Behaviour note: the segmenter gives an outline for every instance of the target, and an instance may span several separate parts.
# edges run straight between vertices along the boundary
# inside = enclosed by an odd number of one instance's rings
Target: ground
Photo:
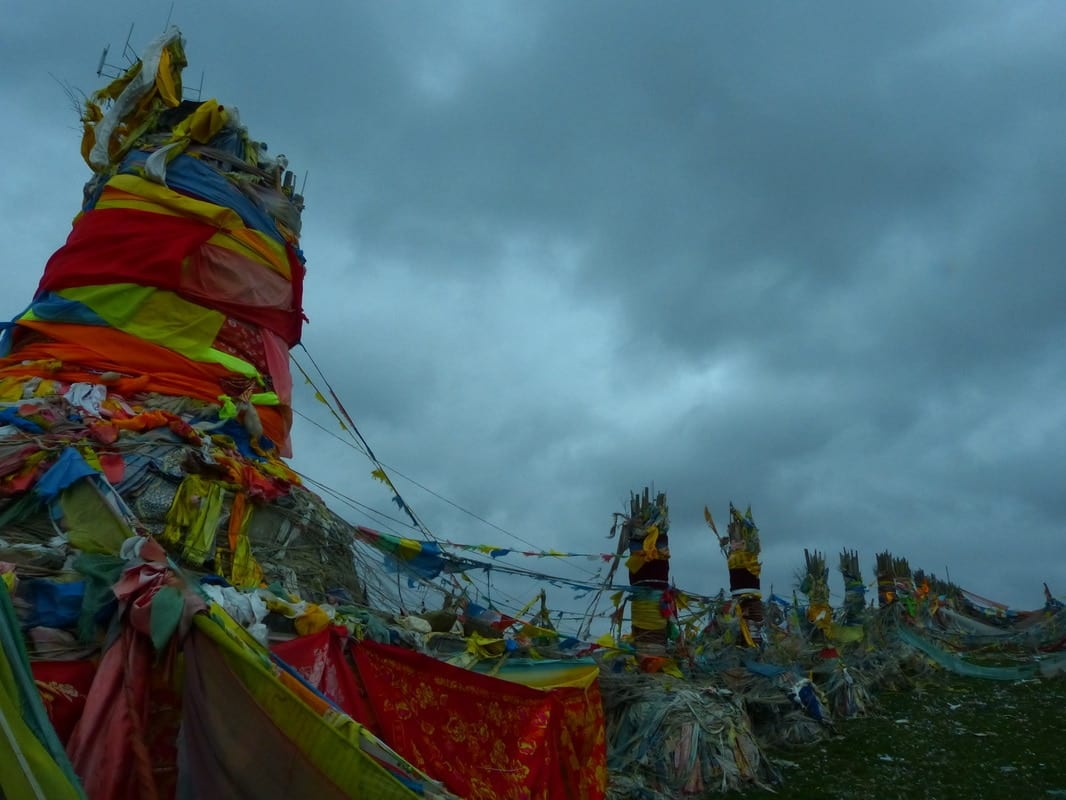
[[[923,800],[953,800],[1066,798],[1066,760],[1062,756],[1063,724],[1066,718],[1066,679],[1008,683],[936,676],[905,692],[882,692],[878,697],[878,707],[873,716],[837,723],[838,734],[821,743],[803,749],[775,752],[785,783],[774,792],[756,791],[728,795],[737,798],[824,798],[828,800]]]

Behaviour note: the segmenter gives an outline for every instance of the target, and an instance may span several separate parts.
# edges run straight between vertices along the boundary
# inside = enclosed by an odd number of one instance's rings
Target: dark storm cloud
[[[306,343],[382,460],[486,519],[544,547],[590,552],[614,548],[605,531],[631,491],[651,482],[671,495],[678,583],[708,592],[725,582],[725,568],[702,523],[704,503],[722,523],[728,500],[751,506],[764,531],[768,582],[787,592],[802,547],[858,547],[869,571],[875,552],[886,548],[992,596],[1035,605],[1044,577],[1064,592],[1066,565],[1054,544],[1066,518],[1061,489],[1066,432],[1059,350],[1065,339],[1063,89],[1062,10],[1042,3],[769,5],[546,2],[534,4],[345,4],[175,5],[191,61],[185,82],[238,107],[249,129],[309,173],[303,244],[309,259]],[[77,124],[55,77],[88,91],[102,44],[117,52],[132,20],[138,47],[160,28],[170,6],[117,3],[13,14],[3,34],[3,86],[9,107],[2,145],[15,158],[3,207],[20,269],[6,310],[13,315],[31,292],[44,261],[65,236],[86,171],[77,157]],[[362,458],[300,418],[295,464],[372,506],[388,506]],[[423,518],[443,538],[491,542],[507,537],[411,484],[402,485]],[[302,386],[298,411],[340,431]],[[35,188],[40,203],[16,199]]]

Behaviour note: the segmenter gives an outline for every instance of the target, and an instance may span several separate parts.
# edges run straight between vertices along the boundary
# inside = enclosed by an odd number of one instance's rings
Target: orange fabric
[[[146,342],[136,337],[108,327],[34,321],[19,322],[19,327],[39,332],[55,341],[37,341],[14,348],[10,356],[0,359],[0,372],[6,375],[44,376],[69,382],[100,382],[100,373],[112,371],[122,376],[107,383],[108,387],[124,397],[132,397],[142,392],[152,391],[172,396],[185,396],[217,404],[218,395],[225,393],[227,379],[247,380],[230,372],[220,365],[190,360],[166,348]],[[292,412],[282,407],[256,406],[265,435],[277,444],[282,455],[289,455],[288,434]]]
[[[139,380],[148,377],[148,390],[179,396],[190,396],[215,401],[220,391],[220,381],[233,374],[221,365],[191,360],[167,348],[147,342],[135,336],[104,326],[22,320],[18,326],[38,331],[54,341],[36,342],[13,350],[10,356],[0,361],[0,367],[15,366],[27,359],[53,359],[63,362],[56,372],[79,371],[90,374],[113,371]]]
[[[227,531],[229,548],[232,553],[236,551],[241,528],[245,515],[246,501],[244,492],[236,492],[233,497]]]

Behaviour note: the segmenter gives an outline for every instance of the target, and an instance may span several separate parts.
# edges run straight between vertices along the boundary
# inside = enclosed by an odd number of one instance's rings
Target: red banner
[[[603,717],[597,684],[584,689],[536,689],[461,669],[408,650],[364,641],[354,647],[355,661],[377,724],[373,726],[399,754],[467,800],[559,800],[563,798],[603,798],[606,781]]]
[[[80,718],[85,707],[87,695],[96,672],[96,662],[88,660],[51,661],[30,661],[30,667],[50,720],[61,742],[65,746],[75,725]]]

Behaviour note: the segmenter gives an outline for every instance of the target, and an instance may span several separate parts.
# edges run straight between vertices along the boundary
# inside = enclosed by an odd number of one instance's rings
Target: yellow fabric
[[[496,639],[482,636],[476,633],[472,633],[467,639],[467,644],[466,651],[480,659],[493,659],[498,658],[506,652],[505,642],[502,638]]]
[[[82,303],[96,313],[113,328],[174,351],[194,361],[218,364],[239,375],[259,379],[261,374],[251,363],[211,346],[225,321],[225,315],[183,299],[173,292],[135,284],[119,283],[100,286],[73,287],[56,292],[62,297]],[[32,321],[38,319],[31,310],[19,319]]]
[[[543,627],[533,624],[525,624],[519,630],[517,634],[520,637],[531,639],[558,638],[558,633],[550,628]]]
[[[662,615],[658,599],[644,599],[634,598],[631,603],[631,616],[633,626],[646,630],[661,630],[667,627],[667,619]]]
[[[175,127],[173,131],[175,141],[187,137],[201,144],[208,144],[222,129],[229,120],[229,114],[214,98],[205,101],[190,115]]]
[[[728,557],[728,569],[744,569],[754,576],[759,576],[761,571],[761,565],[757,555],[746,550],[731,552]]]
[[[92,99],[95,104],[99,104],[101,101],[117,99],[133,79],[139,74],[142,67],[142,62],[138,61],[131,66],[124,74],[114,79],[106,86],[94,92]]]
[[[709,508],[706,505],[704,509],[704,514],[705,520],[708,525],[717,536],[718,532]]]
[[[599,667],[595,664],[573,664],[563,661],[551,661],[528,664],[517,664],[509,662],[496,672],[496,677],[536,689],[576,688],[584,689],[593,684],[599,677]]]
[[[83,158],[86,164],[90,164],[90,154],[95,143],[95,125],[103,116],[103,112],[100,106],[90,101],[86,101],[82,111],[81,119],[83,128],[83,133],[80,151]]]
[[[182,97],[181,81],[180,76],[184,58],[175,59],[170,48],[166,47],[161,51],[155,85],[160,97],[166,105],[173,108],[180,104]]]
[[[29,379],[20,375],[19,377],[8,377],[0,380],[0,402],[14,402],[23,399],[23,388]]]
[[[748,647],[755,647],[756,645],[752,636],[746,619],[740,611],[739,604],[737,604],[736,607],[737,611],[736,615],[738,620],[740,631],[745,644]]]
[[[201,496],[199,509],[193,524],[188,531],[182,553],[183,559],[188,563],[199,566],[212,551],[212,547],[219,525],[224,499],[224,489],[221,483],[211,481],[206,496]]]
[[[144,135],[154,123],[160,111],[167,107],[176,107],[181,101],[180,72],[187,64],[180,37],[168,35],[158,53],[144,54],[148,61],[139,60],[120,77],[103,89],[95,93],[87,103],[82,117],[84,130],[82,150],[88,164],[97,170],[116,163],[127,150]],[[105,154],[96,151],[99,122],[105,123],[108,140]],[[116,102],[104,116],[99,105],[109,105],[110,101]],[[116,109],[121,109],[121,118],[107,118],[117,113]],[[155,73],[149,76],[143,73],[146,66]]]
[[[394,486],[391,480],[385,472],[384,469],[379,467],[371,472],[371,476],[384,484],[394,491],[396,491]],[[327,403],[325,400],[320,394],[316,393],[323,403]]]
[[[864,628],[860,625],[847,626],[834,623],[830,623],[827,635],[830,640],[841,643],[848,643],[860,641],[864,638]]]
[[[651,524],[647,530],[644,538],[642,542],[642,548],[647,559],[654,559],[657,555],[657,541],[660,533],[657,526]]]
[[[666,658],[663,662],[660,669],[662,673],[669,675],[676,678],[683,679],[686,677],[679,667],[676,660],[671,658]]]
[[[522,607],[514,616],[515,619],[519,619],[527,614],[536,602],[541,596],[539,593],[535,596]]]
[[[82,114],[83,130],[83,137],[81,147],[81,151],[84,161],[91,166],[90,155],[96,141],[95,124],[103,119],[104,115],[101,105],[117,99],[133,79],[140,73],[142,62],[138,61],[123,74],[104,87],[93,94],[91,99],[86,101]]]
[[[832,623],[832,610],[828,605],[811,603],[808,607],[807,612],[808,621],[824,631],[828,631],[829,627]]]
[[[212,546],[219,526],[224,498],[224,487],[220,482],[207,480],[199,475],[192,474],[186,476],[179,487],[167,514],[166,525],[160,537],[164,543],[173,546],[183,541],[182,558],[192,565],[200,565],[213,550]]]
[[[157,207],[150,210],[201,220],[219,228],[226,229],[243,227],[243,222],[237,212],[230,208],[194,198],[134,175],[120,174],[111,178],[108,182],[108,187],[114,187],[145,200],[150,200]],[[96,208],[102,207],[98,202]]]
[[[166,545],[174,546],[181,541],[188,527],[194,522],[196,510],[192,500],[205,488],[203,480],[199,475],[192,474],[186,476],[178,488],[167,513],[165,526],[159,538]]]
[[[412,558],[421,553],[422,549],[421,543],[417,540],[404,537],[399,537],[398,542],[398,552],[406,558]]]
[[[220,649],[228,664],[270,719],[289,736],[295,746],[331,781],[353,798],[375,798],[381,800],[405,800],[419,796],[391,776],[384,768],[364,752],[362,743],[372,739],[362,727],[348,716],[338,714],[320,715],[280,680],[269,663],[267,654],[227,615],[213,603],[210,615],[198,614],[193,618],[196,629],[211,639]]]
[[[57,293],[64,298],[80,302],[91,309],[111,326],[142,339],[162,345],[198,361],[210,361],[211,346],[225,322],[225,314],[185,300],[173,292],[131,283],[117,283],[100,286],[81,286],[61,290]]]
[[[303,614],[297,617],[294,622],[294,626],[297,633],[302,636],[316,633],[325,629],[331,623],[331,619],[319,605],[313,604],[309,604]]]
[[[62,800],[84,798],[84,794],[73,785],[21,717],[18,688],[8,653],[0,651],[0,796],[11,798],[40,798],[48,800]]]
[[[665,560],[670,558],[669,548],[661,548],[657,545],[660,533],[659,528],[653,524],[647,528],[642,544],[642,549],[631,554],[626,563],[627,569],[631,572],[638,572],[648,561]]]
[[[291,270],[285,246],[267,234],[246,227],[238,214],[232,209],[190,197],[135,175],[122,174],[111,177],[96,205],[95,209],[126,208],[196,219],[220,229],[208,240],[209,244],[224,247],[256,261],[291,280]]]

